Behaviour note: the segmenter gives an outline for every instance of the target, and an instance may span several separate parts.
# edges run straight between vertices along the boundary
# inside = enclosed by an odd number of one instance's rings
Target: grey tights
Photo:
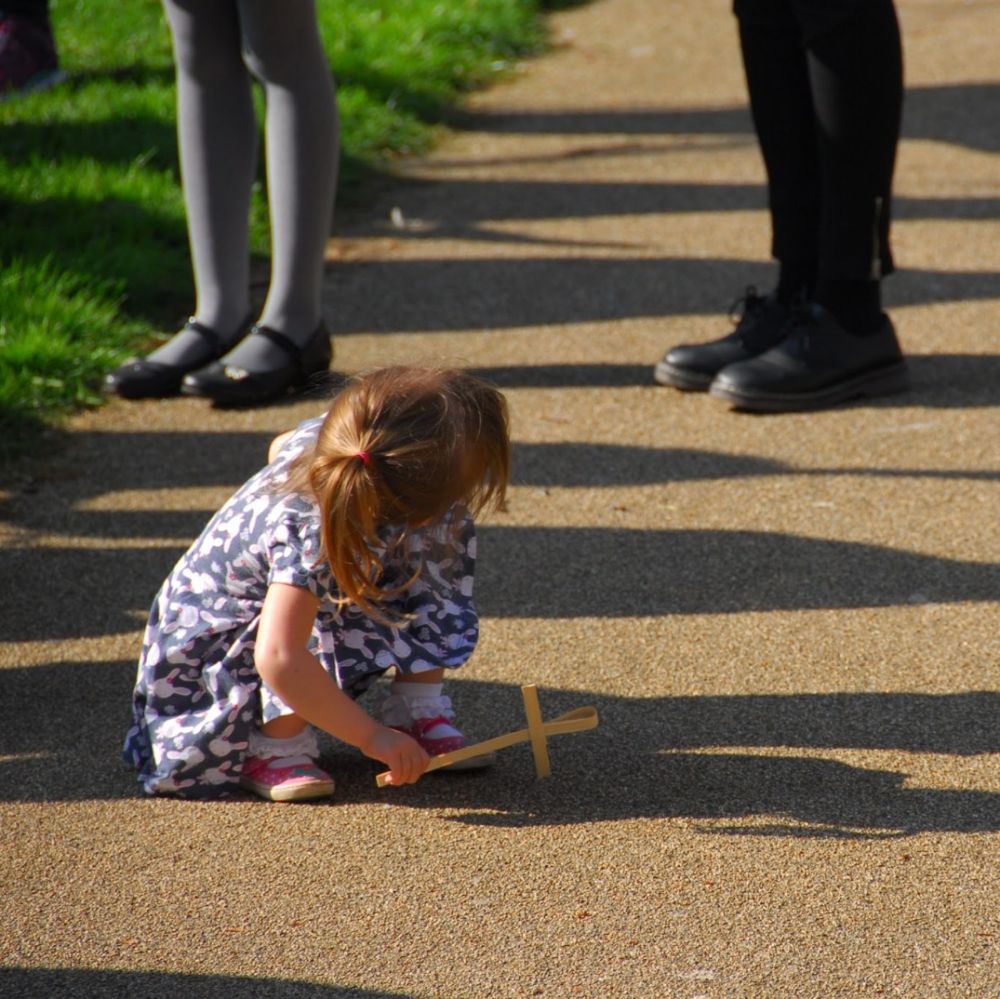
[[[249,208],[256,167],[258,132],[252,96],[253,76],[262,83],[265,100],[265,153],[271,229],[271,280],[259,322],[303,344],[319,325],[324,248],[332,222],[338,151],[338,125],[333,82],[318,33],[314,0],[163,0],[173,39],[177,81],[178,130],[182,178],[197,297],[195,319],[232,341],[238,336],[249,313]],[[264,370],[285,360],[279,349],[264,338],[249,338],[230,350],[225,361],[252,370]],[[198,335],[183,331],[149,357],[170,365],[190,363],[206,350]]]

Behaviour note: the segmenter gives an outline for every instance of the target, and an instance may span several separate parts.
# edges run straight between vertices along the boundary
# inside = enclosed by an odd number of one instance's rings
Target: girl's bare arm
[[[394,784],[412,783],[423,773],[429,759],[423,749],[410,737],[379,724],[342,691],[307,647],[320,601],[307,590],[286,584],[276,583],[270,586],[264,601],[255,648],[256,667],[262,679],[297,715],[339,739],[359,748],[366,754],[387,764],[392,772]]]

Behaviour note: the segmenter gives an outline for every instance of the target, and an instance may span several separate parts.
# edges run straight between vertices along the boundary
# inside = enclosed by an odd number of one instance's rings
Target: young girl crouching
[[[475,549],[472,515],[504,504],[510,455],[506,404],[500,393],[462,371],[395,367],[357,377],[337,395],[327,413],[274,440],[267,464],[218,511],[163,584],[153,604],[144,636],[124,756],[137,770],[147,793],[210,797],[242,787],[271,800],[287,801],[329,796],[335,783],[317,764],[316,727],[387,765],[396,786],[417,781],[432,756],[465,745],[442,685],[445,670],[460,666],[472,655],[479,632],[472,596]],[[396,678],[385,687],[375,720],[354,700],[391,668]]]

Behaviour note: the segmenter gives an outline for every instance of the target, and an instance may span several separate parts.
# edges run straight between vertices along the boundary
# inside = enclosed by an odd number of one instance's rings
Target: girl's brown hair
[[[336,396],[318,433],[314,449],[303,454],[292,467],[287,487],[315,498],[320,508],[323,550],[343,598],[374,618],[385,618],[379,605],[393,592],[380,585],[379,529],[388,525],[414,527],[440,520],[456,503],[463,503],[473,515],[485,509],[503,507],[509,475],[510,453],[507,406],[501,393],[462,370],[412,367],[388,367],[355,377]]]

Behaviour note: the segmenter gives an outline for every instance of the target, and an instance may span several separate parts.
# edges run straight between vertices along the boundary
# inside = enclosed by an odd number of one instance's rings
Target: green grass
[[[168,30],[158,0],[52,0],[52,15],[61,61],[71,79],[55,90],[0,103],[0,461],[18,454],[45,428],[80,407],[98,403],[100,377],[130,353],[153,344],[175,328],[194,304],[185,221],[177,168],[173,71]],[[340,200],[360,201],[372,176],[392,157],[427,150],[443,112],[521,57],[539,51],[545,40],[539,8],[571,5],[572,0],[341,0],[318,4],[324,43],[336,78],[342,129]],[[258,183],[251,211],[254,252],[268,254],[265,191]]]

